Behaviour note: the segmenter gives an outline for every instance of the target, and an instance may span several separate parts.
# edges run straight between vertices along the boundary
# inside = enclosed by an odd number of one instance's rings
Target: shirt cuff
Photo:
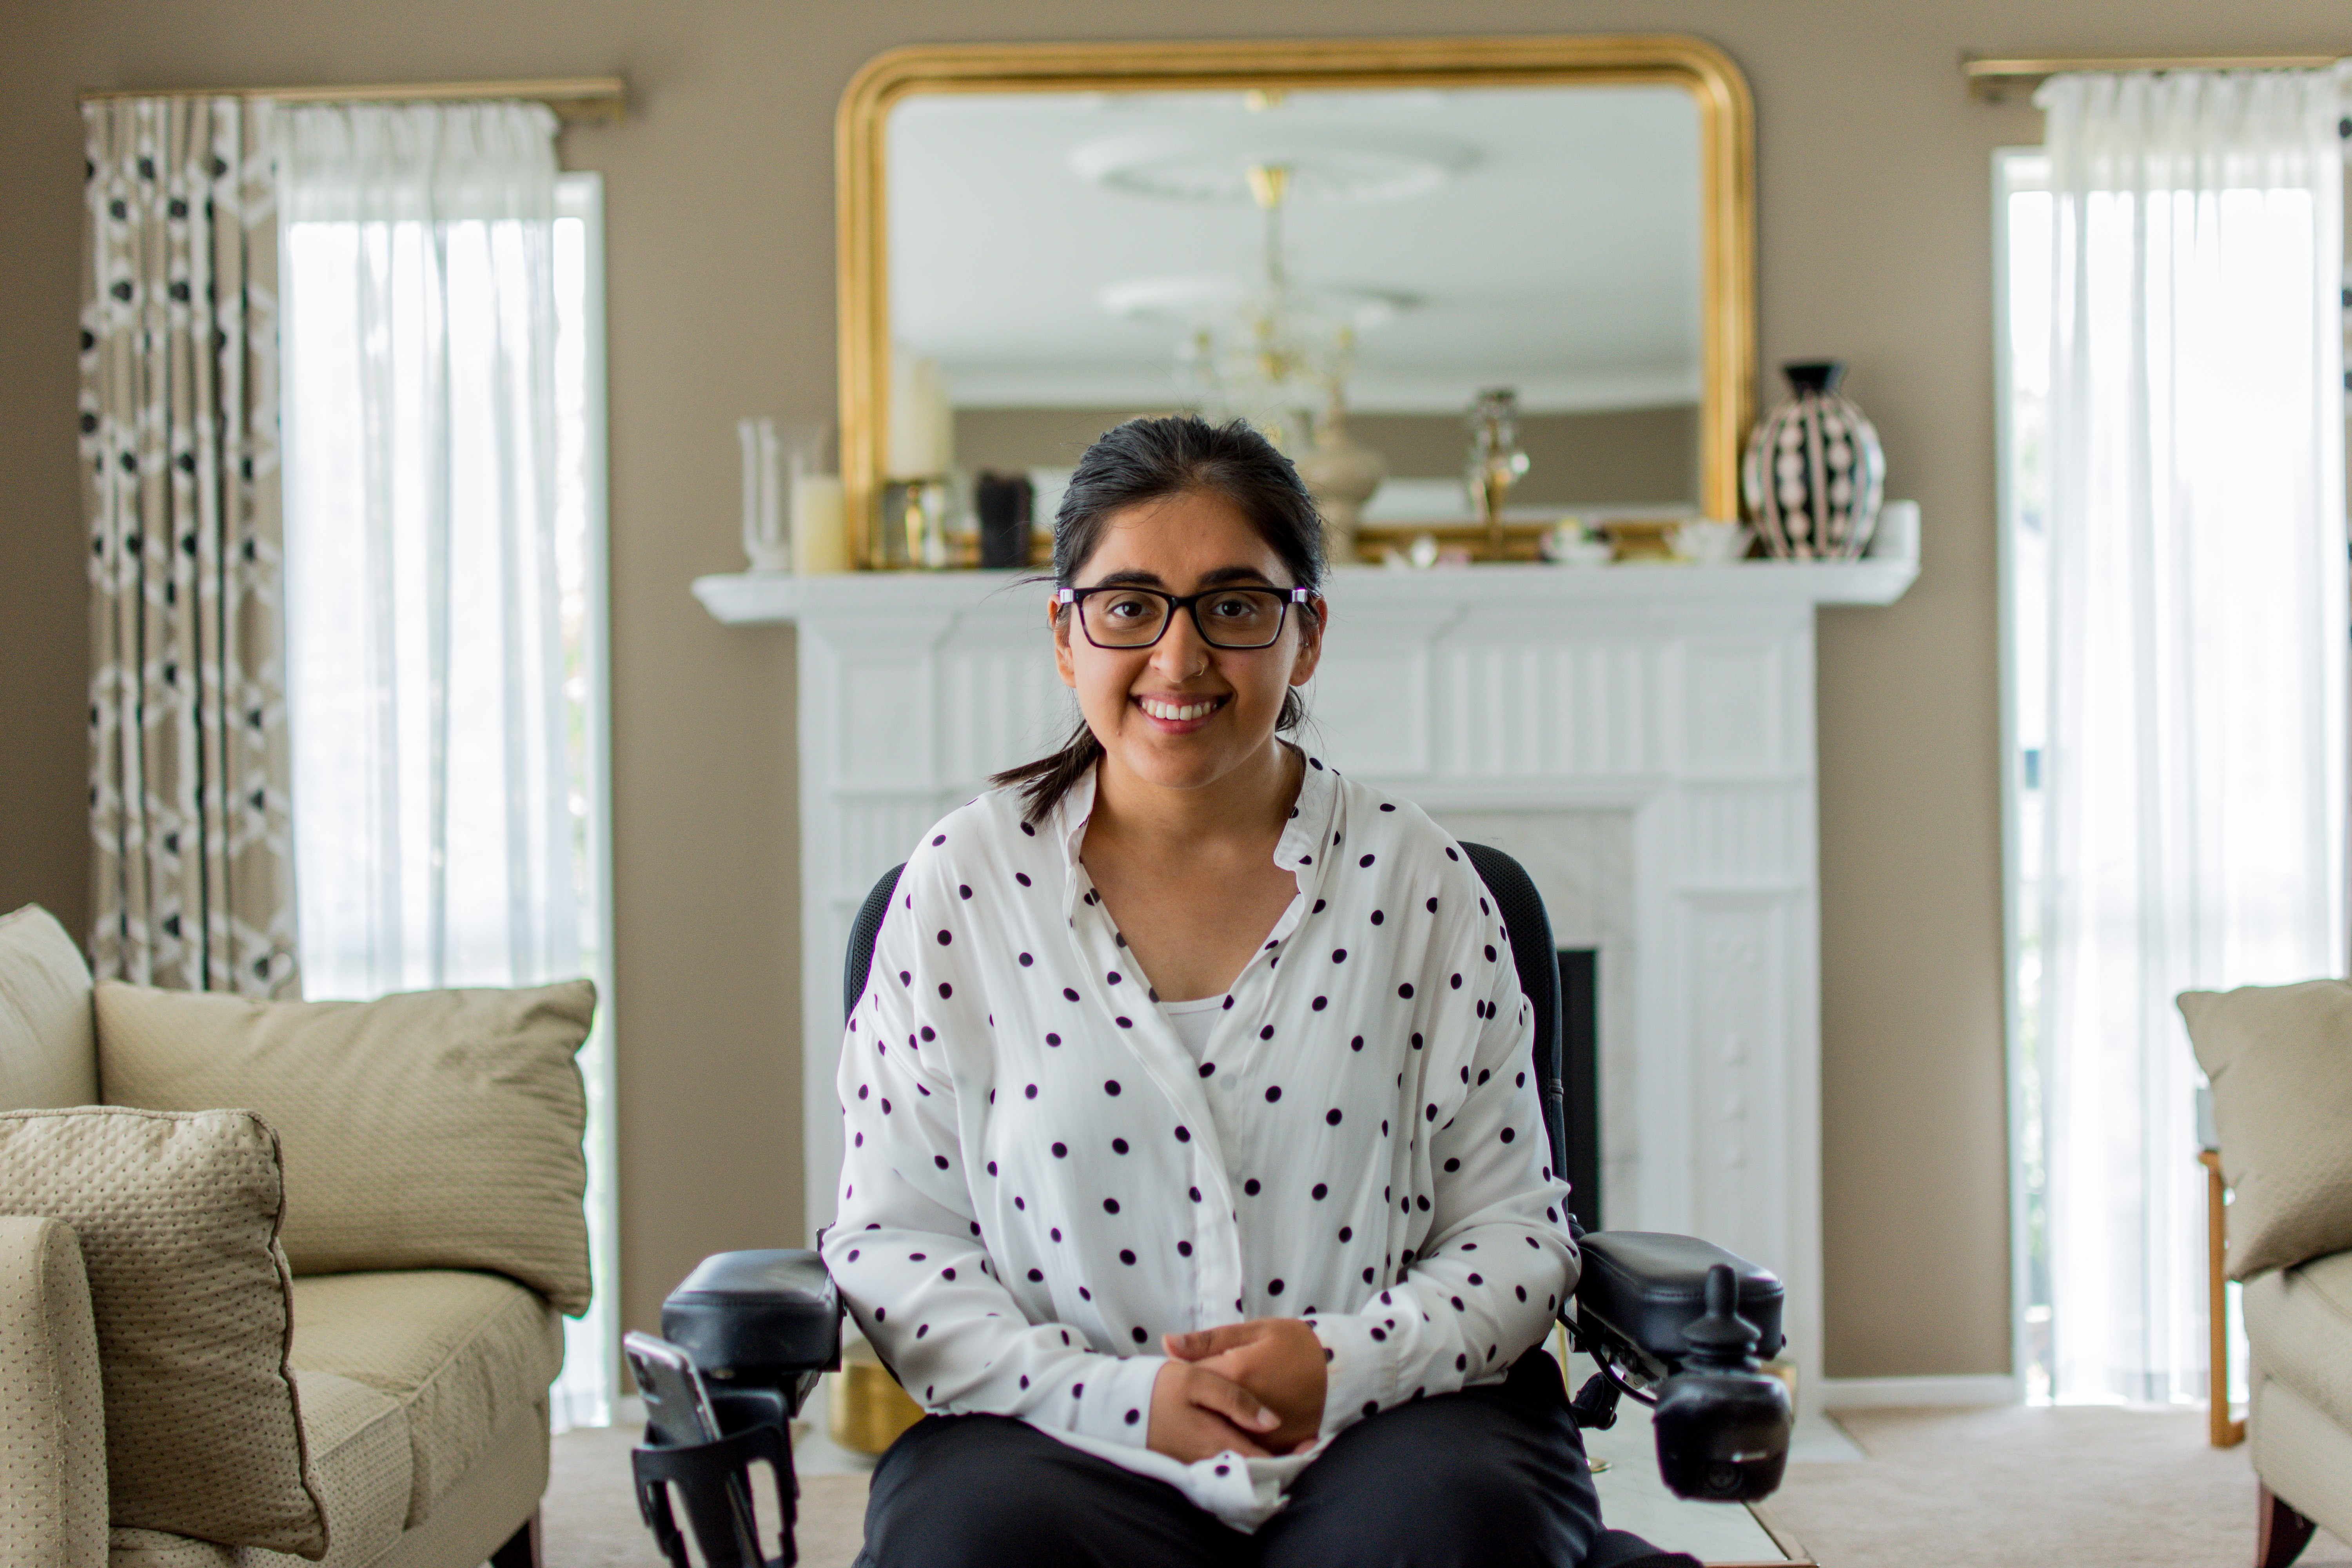
[[[1097,1439],[1141,1447],[1147,1446],[1152,1394],[1159,1371],[1168,1358],[1152,1354],[1122,1358],[1103,1358],[1103,1363],[1087,1369],[1072,1430]]]
[[[1381,1331],[1376,1324],[1359,1315],[1339,1315],[1307,1320],[1327,1353],[1327,1386],[1320,1436],[1326,1440],[1356,1422],[1377,1413],[1391,1400],[1394,1374],[1390,1346],[1373,1336]]]

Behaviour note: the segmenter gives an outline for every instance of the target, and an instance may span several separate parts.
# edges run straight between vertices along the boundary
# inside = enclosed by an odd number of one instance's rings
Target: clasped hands
[[[1162,1334],[1162,1346],[1169,1358],[1154,1380],[1147,1441],[1150,1447],[1188,1464],[1231,1449],[1251,1458],[1292,1453],[1314,1443],[1321,1430],[1327,1384],[1326,1353],[1312,1328],[1297,1318],[1267,1318],[1185,1333]]]

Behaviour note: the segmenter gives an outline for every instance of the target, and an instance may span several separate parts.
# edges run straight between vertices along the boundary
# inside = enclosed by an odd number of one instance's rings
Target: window
[[[552,1411],[557,1427],[608,1422],[617,1354],[613,1134],[601,182],[593,174],[557,177],[552,225],[489,216],[288,217],[281,243],[289,706],[299,948],[308,998],[368,997],[396,990],[450,985],[527,985],[586,973],[598,986],[597,1022],[579,1058],[587,1094],[588,1219],[597,1297],[584,1320],[566,1322],[566,1363]]]
[[[2018,1321],[2013,1363],[2029,1402],[2048,1403],[2052,1396],[2051,1298],[2043,1081],[2040,1036],[2042,960],[2040,923],[2045,800],[2041,775],[2047,737],[2047,453],[2053,235],[2048,160],[2038,148],[1999,153],[1995,164],[1996,324],[2002,610],[2006,921],[2013,1231],[2012,1287]]]
[[[2176,73],[2054,78],[2036,100],[2049,112],[2049,146],[2000,153],[1995,166],[2004,747],[2017,1365],[2030,1397],[2063,1401],[2200,1402],[2207,1398],[2205,1173],[2196,1165],[2199,1073],[2174,998],[2184,990],[2283,984],[2341,972],[2343,963],[2347,599],[2338,282],[2343,266],[2338,103],[2329,73]]]

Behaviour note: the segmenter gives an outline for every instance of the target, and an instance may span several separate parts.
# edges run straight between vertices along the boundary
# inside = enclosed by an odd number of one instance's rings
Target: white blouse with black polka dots
[[[1203,1056],[1188,1051],[1130,956],[1077,857],[1095,790],[1090,773],[1034,829],[1008,791],[987,794],[944,818],[910,857],[877,941],[869,984],[848,1026],[838,1079],[848,1148],[824,1257],[861,1329],[918,1401],[935,1413],[1000,1413],[1174,1486],[1232,1525],[1250,1530],[1280,1507],[1286,1485],[1339,1429],[1390,1405],[1494,1380],[1548,1331],[1579,1268],[1566,1224],[1567,1184],[1550,1169],[1529,1058],[1530,1023],[1498,917],[1457,844],[1420,812],[1309,760],[1276,862],[1297,876],[1298,893],[1230,989]],[[1329,1356],[1322,1439],[1306,1455],[1180,1463],[1144,1446],[1160,1332],[1286,1314],[1310,1322]]]

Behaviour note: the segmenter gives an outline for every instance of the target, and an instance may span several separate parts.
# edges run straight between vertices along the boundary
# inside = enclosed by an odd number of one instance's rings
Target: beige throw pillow
[[[2329,980],[2272,987],[2249,986],[2225,993],[2189,992],[2178,998],[2199,1061],[2210,1079],[2224,1180],[2234,1190],[2226,1220],[2226,1270],[2233,1280],[2352,1247],[2352,982]]]
[[[283,1142],[288,1209],[282,1244],[297,1275],[425,1268],[489,1269],[516,1279],[576,1316],[591,1299],[583,1191],[584,1094],[574,1058],[591,1026],[595,991],[585,980],[521,990],[454,990],[396,994],[371,1002],[270,1003],[101,982],[96,1005],[102,1092],[110,1102],[175,1110],[234,1104],[256,1110]]]
[[[69,1225],[79,1240],[99,1344],[112,1524],[321,1558],[329,1533],[286,1361],[290,1340],[290,1276],[276,1240],[283,1199],[277,1140],[264,1122],[242,1110],[177,1114],[110,1107],[0,1113],[0,1214],[48,1216]]]

